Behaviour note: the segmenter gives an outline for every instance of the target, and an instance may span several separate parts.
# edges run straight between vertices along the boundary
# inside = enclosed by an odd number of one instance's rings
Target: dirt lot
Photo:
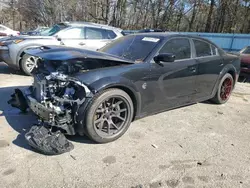
[[[19,187],[95,187],[122,187],[147,188],[168,187],[172,188],[179,187],[189,188],[204,187],[229,187],[236,188],[241,187],[250,188],[250,182],[250,83],[238,83],[233,95],[228,103],[224,105],[215,105],[207,103],[201,103],[163,113],[142,119],[133,123],[128,131],[120,140],[107,144],[94,144],[84,137],[69,137],[75,146],[74,151],[58,156],[44,156],[33,151],[26,143],[24,139],[25,130],[28,130],[34,120],[32,114],[21,114],[16,110],[7,105],[7,101],[14,88],[31,84],[31,78],[19,74],[12,71],[1,62],[0,70],[0,187]]]

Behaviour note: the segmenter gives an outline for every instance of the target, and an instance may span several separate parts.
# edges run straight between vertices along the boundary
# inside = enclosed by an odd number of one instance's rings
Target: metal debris
[[[150,145],[155,148],[158,148],[158,146],[154,144]]]

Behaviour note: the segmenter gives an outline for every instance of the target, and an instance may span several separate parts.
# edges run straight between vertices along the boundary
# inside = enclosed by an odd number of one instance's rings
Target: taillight
[[[17,35],[20,35],[20,32],[17,32]]]

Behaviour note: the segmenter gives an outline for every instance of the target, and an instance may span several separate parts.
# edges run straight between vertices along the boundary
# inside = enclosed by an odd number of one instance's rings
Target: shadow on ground
[[[14,69],[5,64],[6,63],[0,62],[0,74],[13,74],[20,75],[24,76],[24,75],[21,71],[17,70]]]

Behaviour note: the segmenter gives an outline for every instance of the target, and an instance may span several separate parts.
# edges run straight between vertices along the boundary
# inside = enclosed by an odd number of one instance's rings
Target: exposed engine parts
[[[26,138],[30,145],[45,154],[58,154],[73,150],[73,145],[67,141],[63,134],[72,135],[76,135],[76,129],[75,125],[79,107],[85,102],[86,98],[92,97],[91,91],[82,83],[74,79],[57,72],[56,73],[52,73],[48,76],[44,76],[42,73],[35,76],[33,85],[26,90],[24,95],[20,89],[16,89],[14,94],[11,96],[12,98],[8,103],[24,112],[29,108],[38,116],[39,126],[33,126],[26,135]]]

